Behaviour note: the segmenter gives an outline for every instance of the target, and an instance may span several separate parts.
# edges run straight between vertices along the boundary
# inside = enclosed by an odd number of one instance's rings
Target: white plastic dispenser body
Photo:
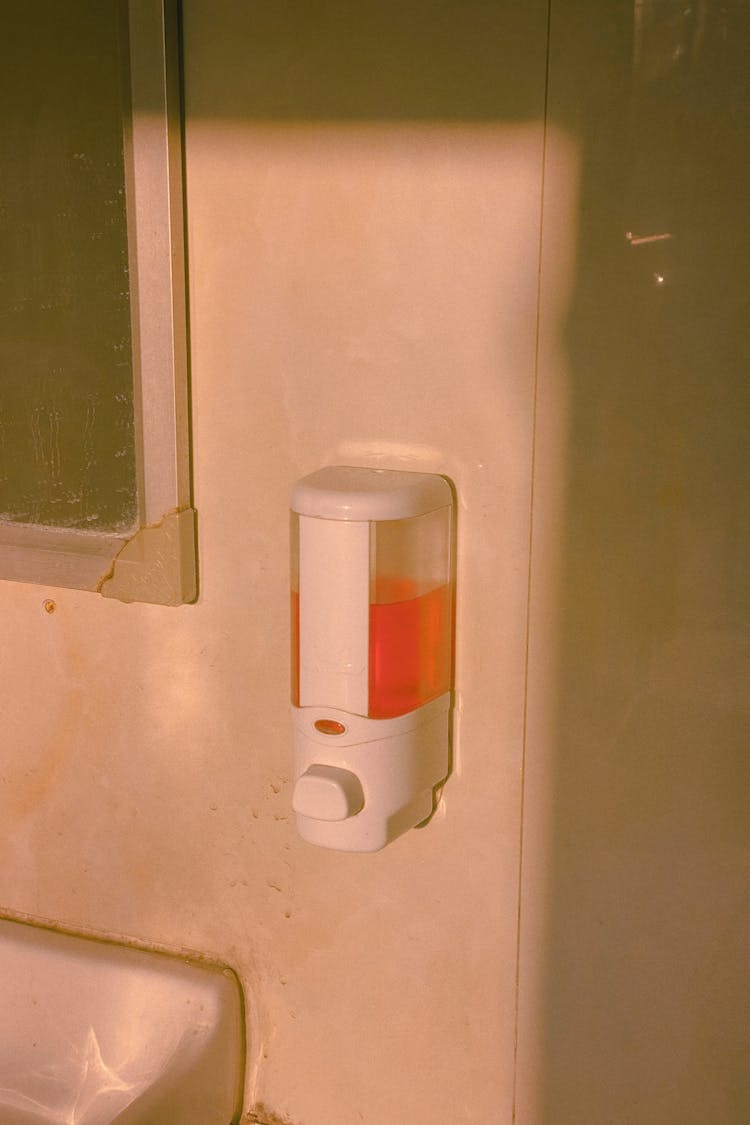
[[[295,759],[293,805],[300,835],[310,843],[345,851],[375,851],[432,815],[435,790],[449,772],[449,733],[453,653],[452,489],[439,475],[342,466],[321,469],[297,482],[292,494],[291,536],[292,693]]]

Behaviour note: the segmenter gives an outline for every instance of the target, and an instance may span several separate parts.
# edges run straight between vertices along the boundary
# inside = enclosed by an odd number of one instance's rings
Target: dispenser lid
[[[452,504],[452,492],[447,480],[436,474],[346,466],[330,466],[319,470],[299,480],[292,490],[291,509],[301,515],[349,521],[394,520],[415,517]]]

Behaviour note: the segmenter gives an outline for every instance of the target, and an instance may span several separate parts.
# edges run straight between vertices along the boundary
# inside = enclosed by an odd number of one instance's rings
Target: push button
[[[365,803],[363,789],[358,777],[349,770],[322,764],[313,764],[297,779],[293,794],[292,807],[296,813],[313,819],[325,821],[341,821],[354,816],[361,811]]]

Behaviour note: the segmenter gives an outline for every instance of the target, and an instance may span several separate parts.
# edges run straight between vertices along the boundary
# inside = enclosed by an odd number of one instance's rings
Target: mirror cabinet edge
[[[131,290],[134,394],[140,523],[131,532],[120,534],[0,522],[0,580],[97,592],[122,601],[169,605],[189,604],[197,600],[197,559],[196,514],[191,504],[186,288],[178,8],[177,0],[122,0],[127,14],[130,72],[130,114],[124,109],[125,173]],[[154,224],[159,234],[154,245]]]

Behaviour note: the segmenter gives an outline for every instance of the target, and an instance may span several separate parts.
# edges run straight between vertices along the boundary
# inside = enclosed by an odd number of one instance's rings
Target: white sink
[[[238,981],[230,970],[46,930],[33,926],[0,919],[0,1124],[11,1125],[229,1125],[240,1118],[244,1053],[243,1001]]]

